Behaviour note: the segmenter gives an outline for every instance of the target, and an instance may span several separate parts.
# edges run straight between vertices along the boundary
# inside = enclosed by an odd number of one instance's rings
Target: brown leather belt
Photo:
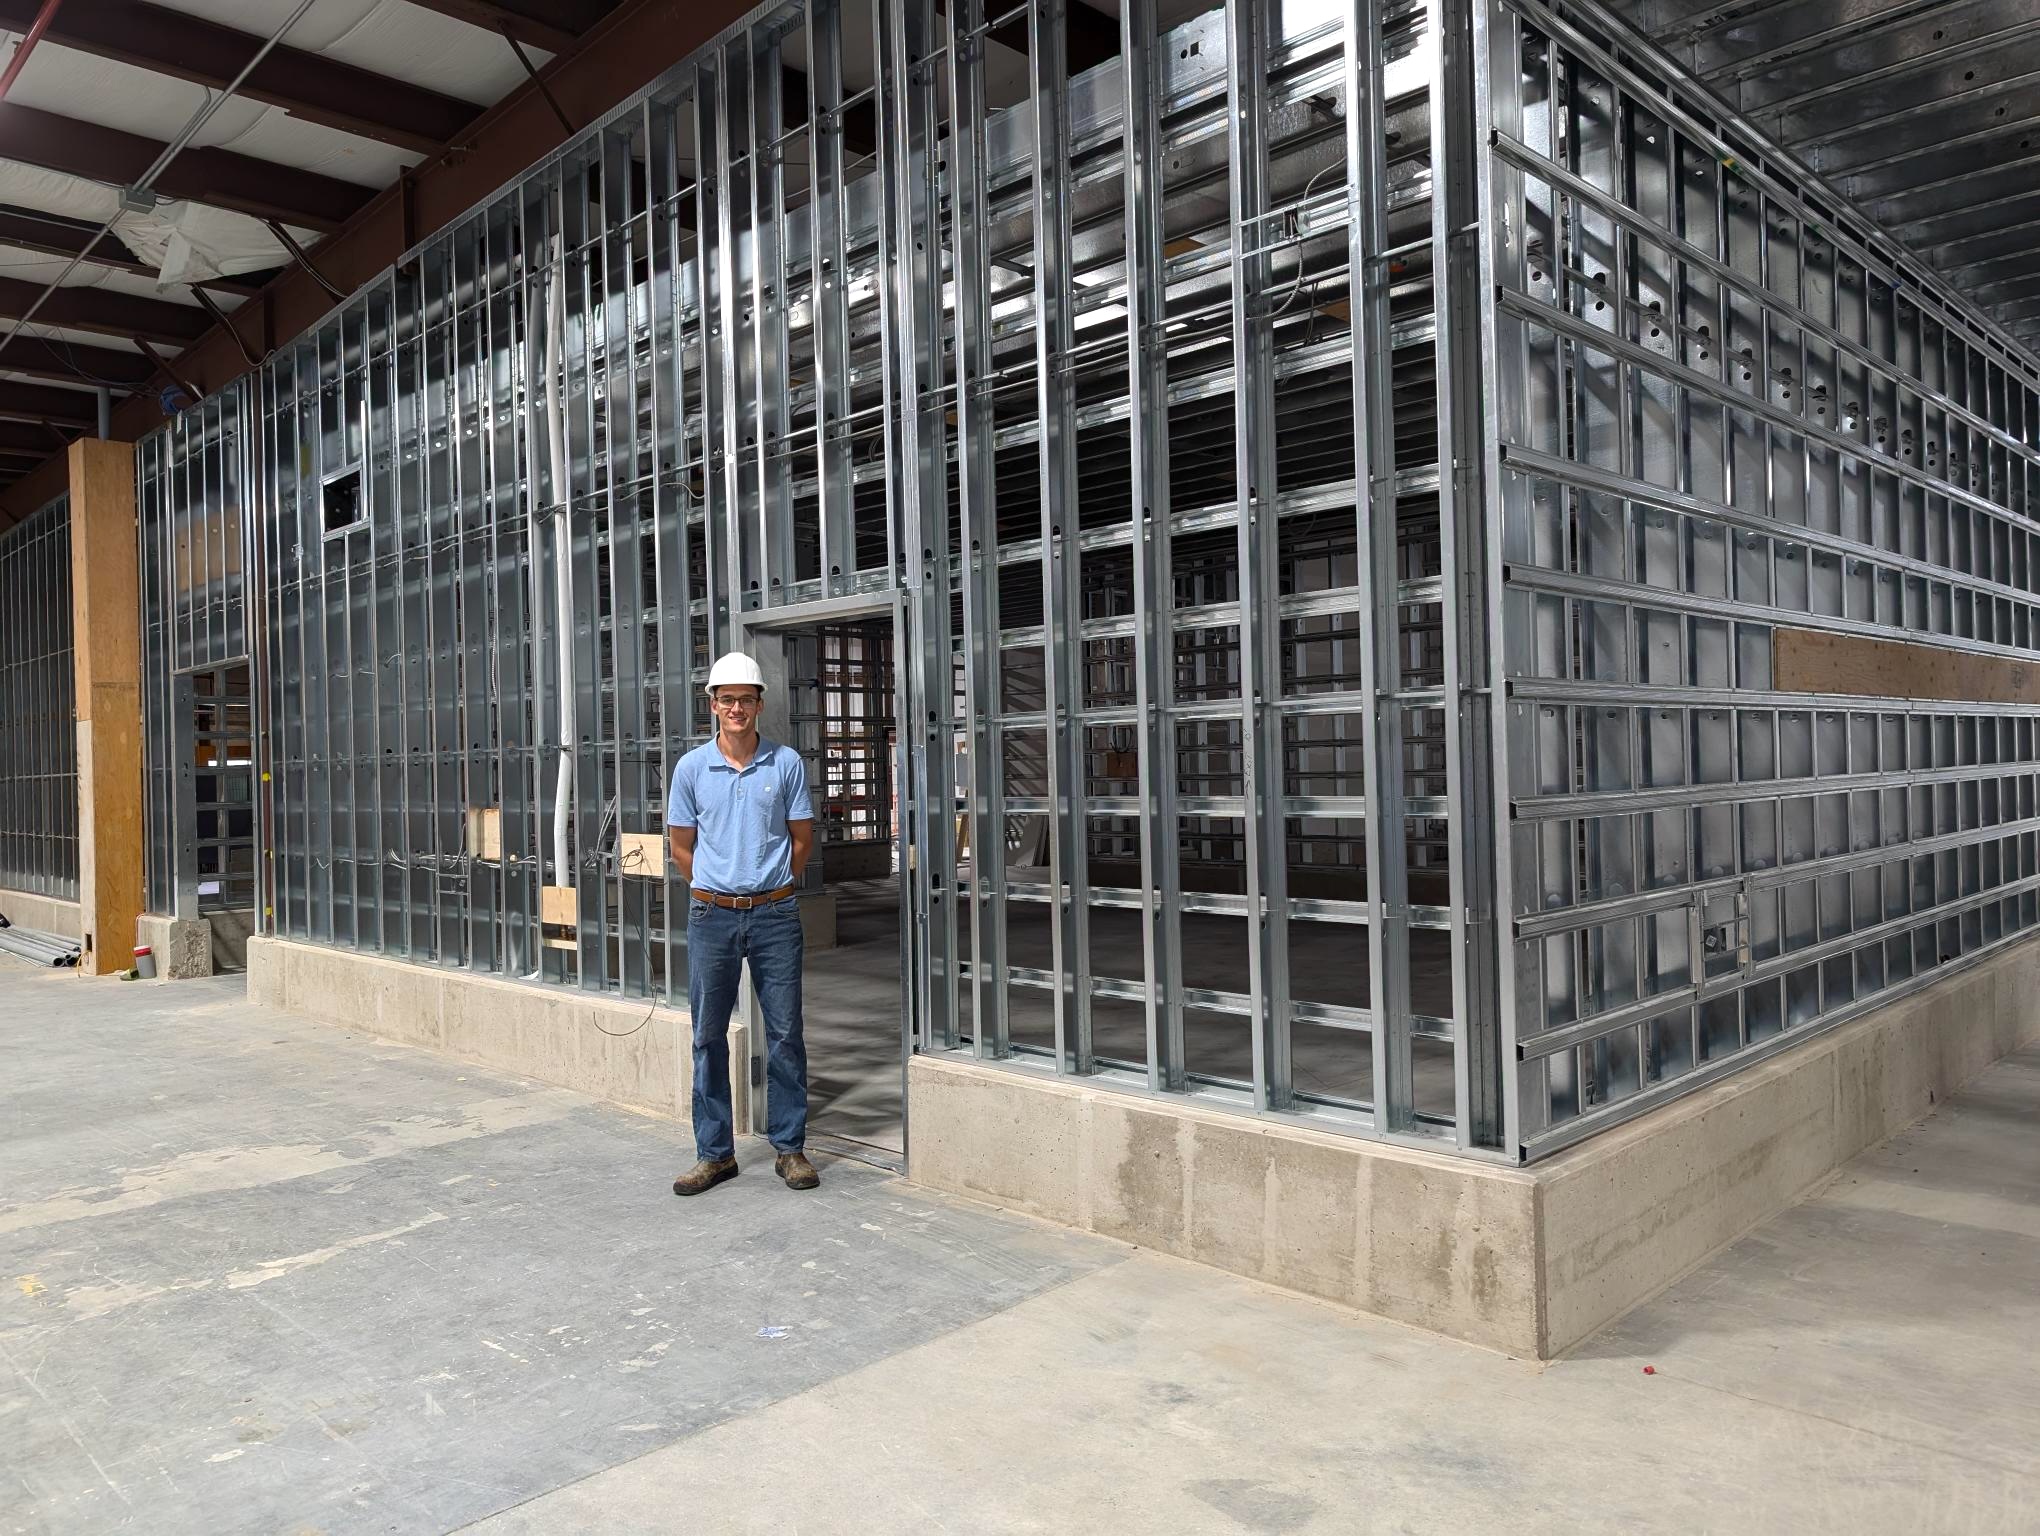
[[[691,893],[693,898],[728,910],[749,910],[781,900],[793,895],[797,889],[794,885],[788,885],[773,891],[751,895],[731,895],[692,888]]]

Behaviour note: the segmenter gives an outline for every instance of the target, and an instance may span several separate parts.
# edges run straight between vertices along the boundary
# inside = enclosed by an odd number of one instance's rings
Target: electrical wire
[[[636,1034],[649,1025],[658,1007],[658,1000],[654,998],[644,1018],[629,1030],[617,1031],[609,1030],[591,1018],[591,1026],[603,1034],[612,1038],[627,1038]]]
[[[53,349],[60,349],[73,372],[82,380],[98,387],[120,390],[129,394],[140,388],[131,381],[104,379],[90,372],[78,361],[73,341],[54,333],[54,328],[45,324],[35,327],[31,332],[31,339],[40,341]],[[4,369],[4,363],[0,363],[0,369]]]
[[[1300,241],[1296,255],[1296,275],[1289,292],[1279,307],[1272,311],[1270,318],[1280,317],[1294,301],[1302,285],[1304,276],[1304,261]],[[1330,171],[1343,169],[1343,163],[1333,163],[1323,167],[1308,180],[1295,206],[1299,209],[1308,201],[1315,186]]]

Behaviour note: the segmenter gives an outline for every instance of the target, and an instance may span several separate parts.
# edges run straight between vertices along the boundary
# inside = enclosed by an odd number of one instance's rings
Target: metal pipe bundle
[[[0,949],[35,963],[52,967],[74,966],[78,963],[81,947],[79,941],[15,926],[0,928]]]

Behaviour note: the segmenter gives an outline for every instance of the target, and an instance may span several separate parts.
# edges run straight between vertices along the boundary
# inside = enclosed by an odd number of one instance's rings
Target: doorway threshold
[[[805,1139],[809,1149],[826,1152],[834,1156],[860,1162],[895,1174],[904,1175],[905,1169],[904,1155],[899,1151],[839,1135],[810,1131]]]

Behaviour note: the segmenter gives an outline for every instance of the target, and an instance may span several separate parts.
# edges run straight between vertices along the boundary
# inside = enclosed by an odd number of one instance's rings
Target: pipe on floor
[[[79,942],[56,935],[11,926],[0,930],[0,950],[28,960],[35,964],[56,967],[77,964],[81,947]]]

